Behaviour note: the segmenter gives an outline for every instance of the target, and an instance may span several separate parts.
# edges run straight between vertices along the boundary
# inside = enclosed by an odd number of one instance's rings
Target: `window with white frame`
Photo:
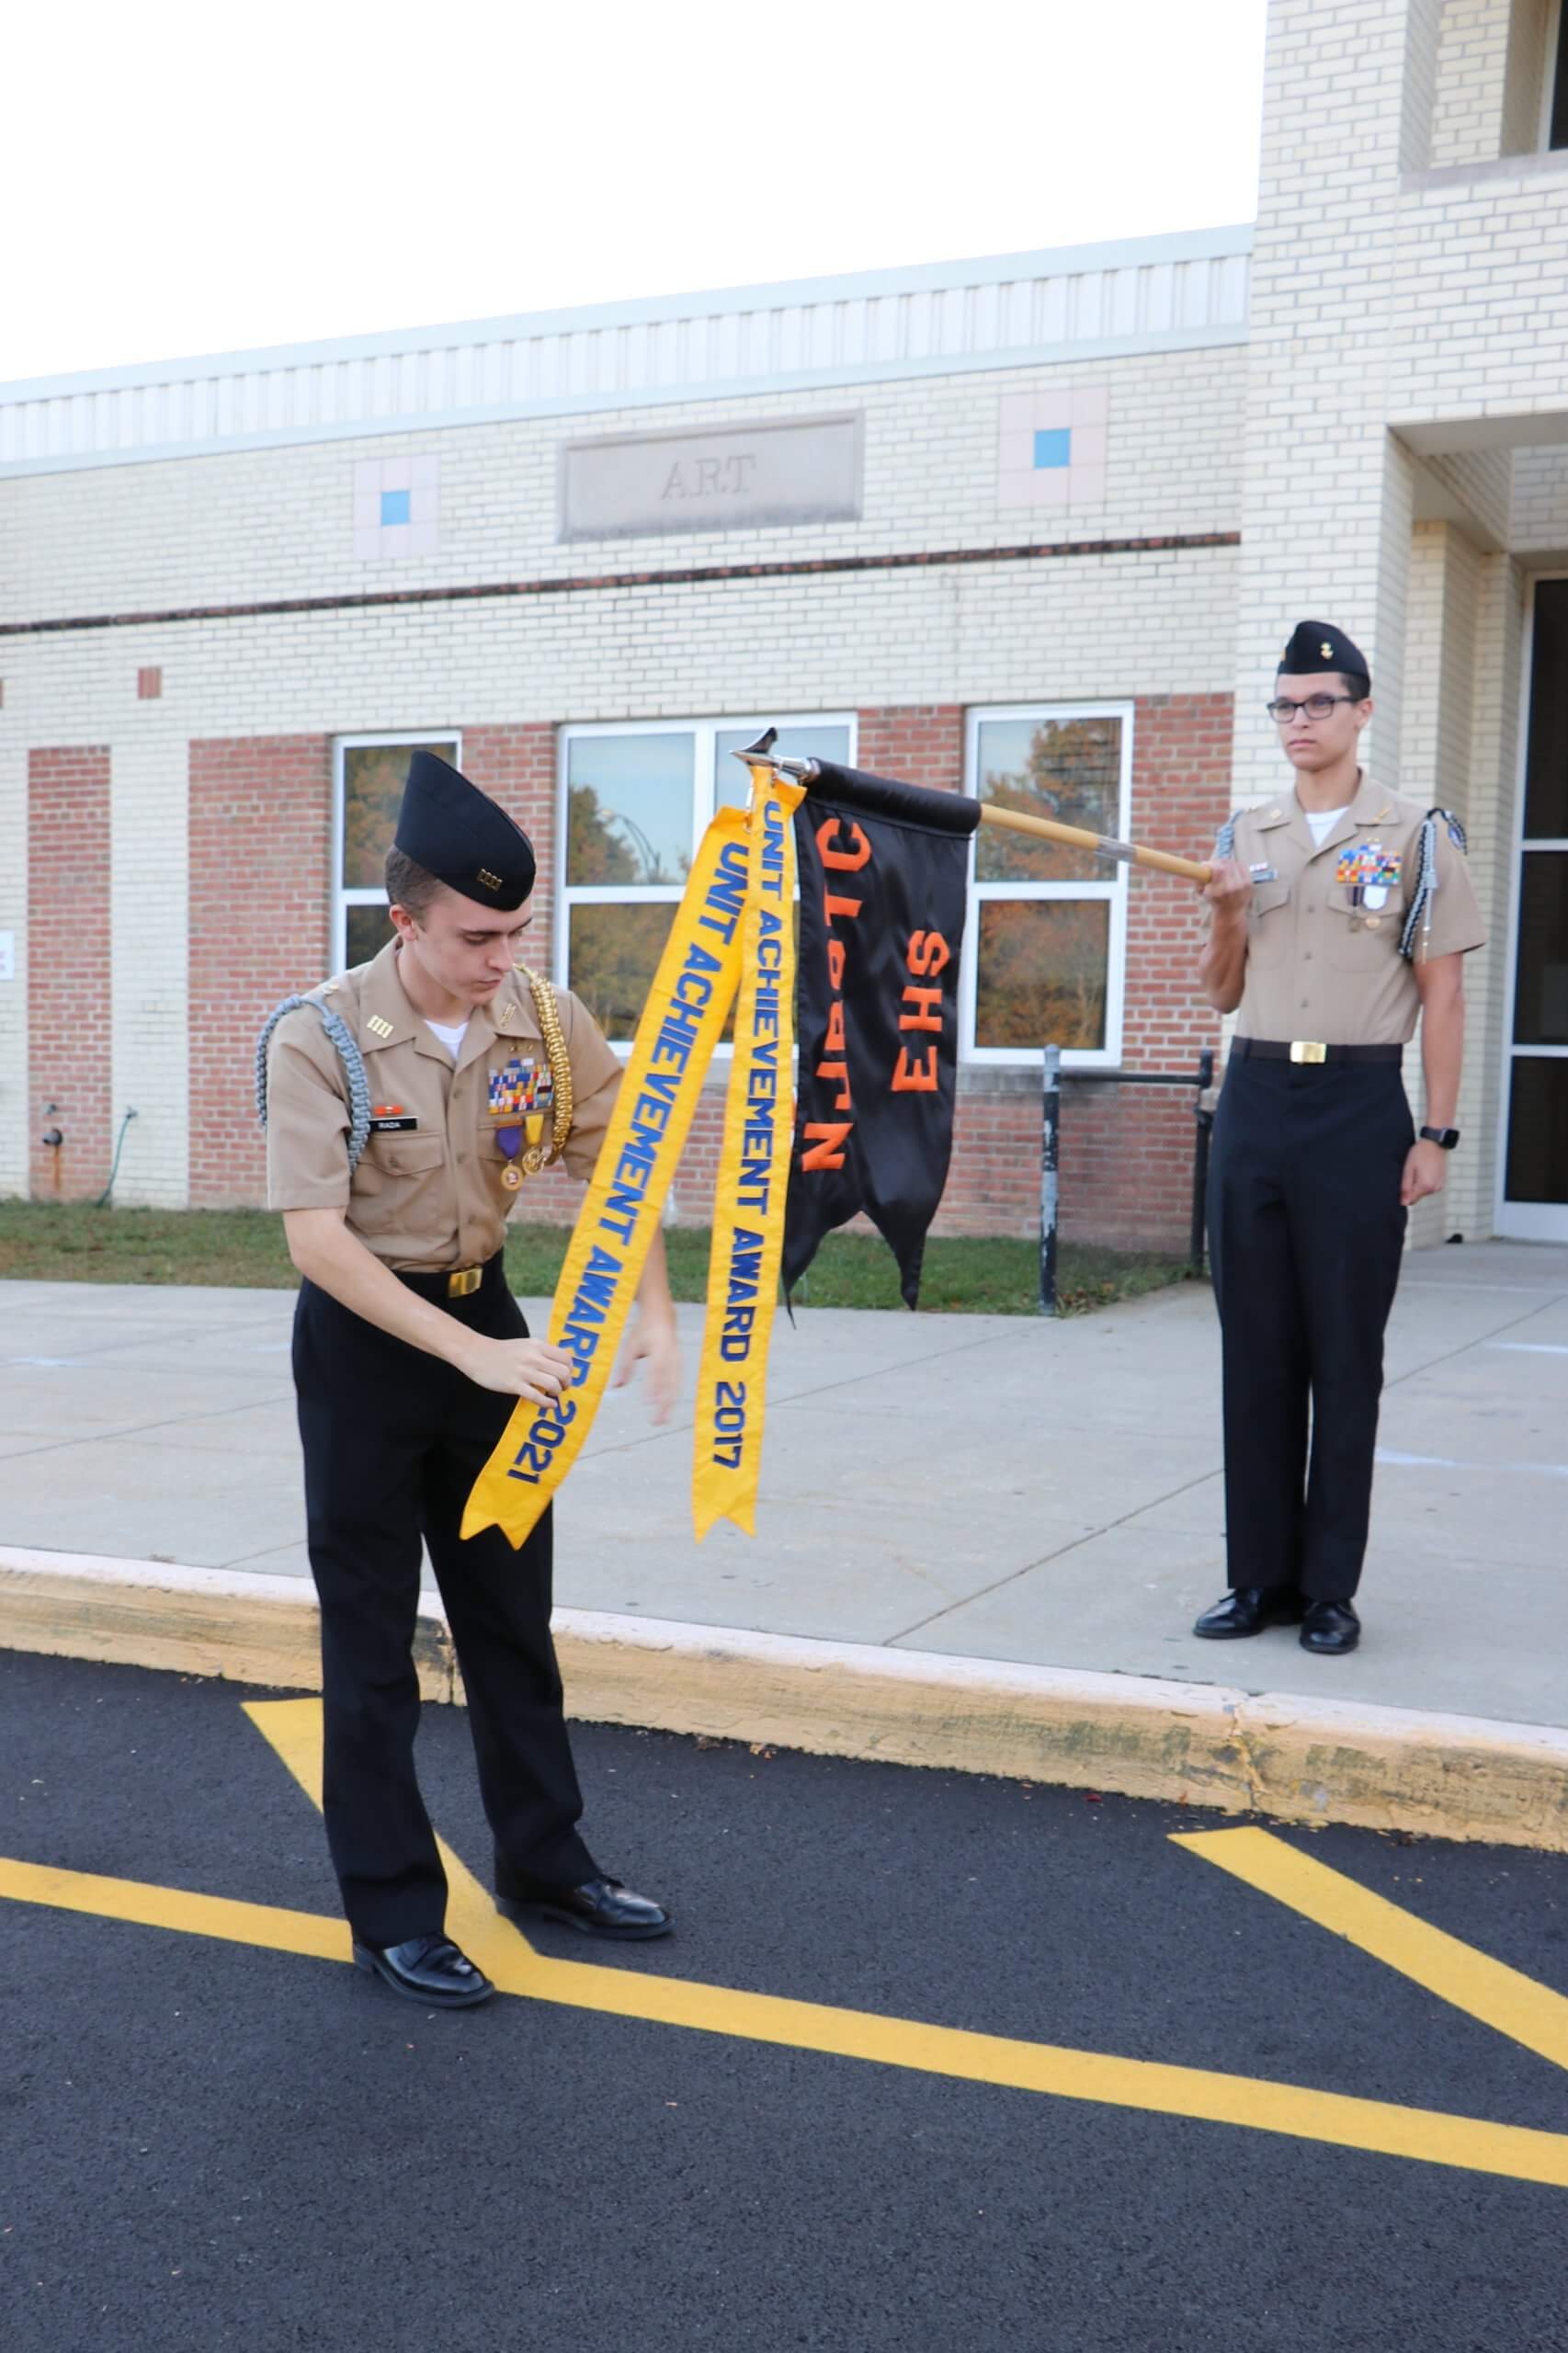
[[[653,977],[701,833],[718,807],[744,803],[748,789],[746,767],[731,756],[772,722],[780,730],[776,756],[824,758],[850,765],[856,751],[854,715],[669,721],[566,726],[560,732],[561,882],[556,942],[556,978],[583,998],[611,1041],[629,1042]]]
[[[333,853],[334,885],[332,953],[333,970],[347,969],[370,960],[392,937],[383,872],[387,850],[391,847],[411,756],[416,748],[431,751],[454,767],[461,767],[461,738],[456,732],[423,733],[381,733],[341,737],[335,744]]]
[[[983,822],[973,839],[971,895],[963,967],[960,1050],[977,1063],[1034,1063],[1046,1043],[1061,1045],[1065,1067],[1115,1067],[1120,1058],[1126,922],[1126,867],[1107,867],[1096,855]],[[983,801],[1123,839],[1129,820],[1133,713],[1128,704],[1020,706],[971,710],[967,725],[966,785]]]

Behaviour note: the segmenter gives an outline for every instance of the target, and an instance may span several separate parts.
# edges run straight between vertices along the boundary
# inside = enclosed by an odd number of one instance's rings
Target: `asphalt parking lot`
[[[595,1852],[677,1915],[667,1943],[616,1950],[543,1927],[528,1945],[490,1912],[474,1880],[489,1858],[462,1713],[426,1711],[420,1763],[433,1816],[456,1857],[452,1925],[506,1990],[477,2012],[431,2016],[351,1971],[312,1790],[316,1703],[109,1666],[0,1654],[0,2342],[20,2353],[479,2347],[926,2349],[1244,2348],[1544,2353],[1568,2341],[1568,1867],[1560,1858],[1329,1830],[1316,1835],[1075,1792],[593,1728],[577,1734]]]

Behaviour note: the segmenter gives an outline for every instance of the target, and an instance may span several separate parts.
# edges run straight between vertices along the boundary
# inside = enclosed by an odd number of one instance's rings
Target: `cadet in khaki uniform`
[[[1206,892],[1211,921],[1199,974],[1211,1004],[1239,1017],[1214,1129],[1209,1212],[1210,1255],[1221,1327],[1229,1594],[1197,1620],[1194,1632],[1214,1640],[1250,1635],[1271,1624],[1301,1622],[1302,1646],[1329,1654],[1353,1649],[1360,1631],[1354,1602],[1367,1539],[1385,1326],[1395,1292],[1409,1206],[1441,1188],[1453,1146],[1463,1041],[1462,957],[1484,939],[1456,821],[1395,798],[1358,768],[1358,740],[1373,710],[1365,657],[1333,624],[1304,621],[1287,645],[1270,709],[1295,774],[1294,789],[1224,828]],[[1421,1015],[1426,1124],[1415,1135],[1400,1065]]]
[[[302,1277],[293,1341],[312,1565],[322,1605],[326,1830],[360,1964],[414,2000],[457,2006],[484,1999],[493,1987],[444,1935],[445,1880],[412,1763],[419,1701],[412,1651],[425,1539],[461,1665],[503,1910],[538,1909],[591,1933],[623,1938],[665,1934],[667,1915],[601,1872],[577,1833],[581,1805],[551,1635],[551,1529],[549,1513],[518,1552],[495,1528],[463,1543],[458,1531],[467,1495],[518,1398],[552,1403],[572,1382],[571,1358],[532,1339],[504,1278],[503,1226],[531,1170],[559,1152],[574,1176],[590,1176],[619,1081],[619,1065],[584,1006],[517,968],[535,862],[527,838],[506,813],[441,760],[415,753],[386,871],[396,941],[282,1015],[263,1040],[270,1207],[282,1211],[291,1255]],[[668,1414],[679,1372],[662,1245],[654,1243],[622,1379],[645,1358],[656,1419]]]

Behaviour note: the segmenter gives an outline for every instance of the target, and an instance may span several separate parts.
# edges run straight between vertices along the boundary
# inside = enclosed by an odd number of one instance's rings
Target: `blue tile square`
[[[407,524],[410,519],[410,492],[406,489],[382,490],[381,496],[381,521],[382,526]]]
[[[1071,462],[1071,427],[1035,431],[1033,438],[1033,465],[1036,470],[1064,468]]]

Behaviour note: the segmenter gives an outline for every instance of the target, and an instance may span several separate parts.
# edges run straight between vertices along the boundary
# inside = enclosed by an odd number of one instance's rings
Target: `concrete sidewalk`
[[[1204,1645],[1189,1637],[1191,1619],[1224,1586],[1217,1335],[1208,1291],[1185,1288],[1067,1323],[804,1310],[775,1336],[758,1538],[721,1528],[699,1549],[689,1532],[689,1418],[653,1433],[638,1396],[612,1392],[561,1501],[556,1598],[566,1609],[880,1648],[941,1658],[1073,1670],[1555,1727],[1568,1722],[1568,1249],[1487,1243],[1411,1256],[1392,1323],[1362,1649],[1344,1661],[1310,1658],[1283,1630],[1244,1644]],[[210,1567],[239,1576],[306,1578],[301,1474],[289,1372],[289,1293],[0,1283],[0,1546]],[[681,1310],[690,1372],[701,1312]]]

